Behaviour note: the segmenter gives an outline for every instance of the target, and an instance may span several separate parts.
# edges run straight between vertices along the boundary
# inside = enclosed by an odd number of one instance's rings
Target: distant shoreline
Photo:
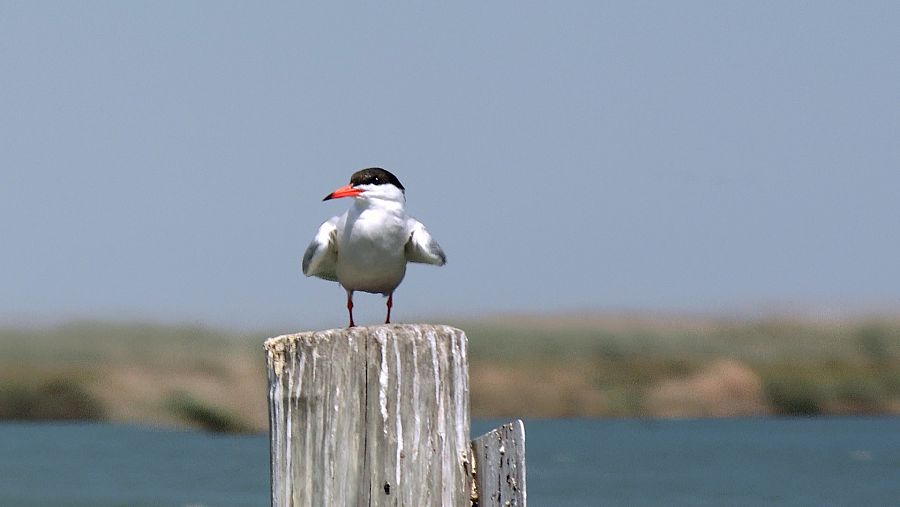
[[[511,315],[472,320],[434,319],[465,329],[470,341],[470,380],[473,417],[703,418],[707,417],[900,415],[900,318],[881,316],[832,321],[779,317],[745,320],[673,314],[609,313],[587,312],[541,316]],[[0,327],[0,420],[41,420],[80,419],[237,432],[263,431],[267,425],[266,382],[261,345],[266,333],[233,333],[197,325],[172,325],[122,322],[75,321],[47,327]]]

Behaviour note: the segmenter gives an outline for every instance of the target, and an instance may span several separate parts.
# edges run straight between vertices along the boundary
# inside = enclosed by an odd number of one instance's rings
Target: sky
[[[336,283],[301,276],[299,260],[321,221],[346,210],[347,200],[320,201],[359,168],[381,165],[396,174],[407,189],[408,209],[440,243],[450,259],[445,267],[414,265],[395,295],[394,316],[398,322],[451,315],[627,309],[702,313],[796,306],[900,308],[900,5],[896,2],[602,2],[366,3],[94,2],[2,2],[0,11],[0,322],[41,322],[85,318],[191,322],[244,328],[337,326],[345,324],[344,293]],[[355,300],[358,322],[379,322],[384,310],[381,296],[360,294]]]

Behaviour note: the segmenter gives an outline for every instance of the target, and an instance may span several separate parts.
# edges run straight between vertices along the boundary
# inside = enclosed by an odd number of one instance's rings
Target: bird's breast
[[[377,293],[388,293],[394,290],[404,277],[406,268],[405,246],[408,236],[405,219],[390,214],[365,211],[357,215],[349,214],[343,228],[338,235],[337,277],[342,286],[348,289]]]

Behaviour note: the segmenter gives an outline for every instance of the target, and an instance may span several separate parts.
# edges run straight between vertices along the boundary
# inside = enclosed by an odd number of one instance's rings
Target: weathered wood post
[[[469,421],[466,337],[461,331],[445,326],[413,325],[392,325],[323,331],[281,336],[267,341],[270,382],[270,418],[274,506],[344,506],[419,505],[469,506],[471,483],[467,474]]]
[[[491,431],[472,441],[473,459],[475,466],[475,486],[478,507],[524,507],[526,503],[526,489],[525,442],[524,423],[520,420],[516,420]]]
[[[269,392],[272,504],[277,507],[357,506],[456,507],[503,505],[524,506],[524,461],[516,485],[521,494],[496,505],[488,499],[501,494],[489,493],[480,503],[475,482],[501,483],[500,479],[488,480],[478,476],[472,456],[483,455],[485,469],[508,474],[509,466],[502,468],[503,443],[489,434],[482,437],[482,451],[473,452],[469,439],[470,427],[468,385],[467,341],[465,333],[452,327],[433,325],[387,325],[300,333],[272,338],[266,341]],[[520,445],[524,460],[524,432]],[[483,451],[500,446],[499,452]]]

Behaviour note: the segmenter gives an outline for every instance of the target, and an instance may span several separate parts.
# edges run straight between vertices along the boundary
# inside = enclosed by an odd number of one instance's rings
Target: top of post
[[[267,339],[264,344],[265,350],[277,373],[282,369],[284,355],[300,346],[307,347],[336,340],[364,340],[369,337],[382,342],[392,339],[407,340],[418,340],[429,339],[440,340],[444,338],[465,338],[465,333],[461,330],[448,325],[428,324],[384,324],[369,326],[357,326],[350,328],[337,328],[322,330],[306,331],[278,336]]]

